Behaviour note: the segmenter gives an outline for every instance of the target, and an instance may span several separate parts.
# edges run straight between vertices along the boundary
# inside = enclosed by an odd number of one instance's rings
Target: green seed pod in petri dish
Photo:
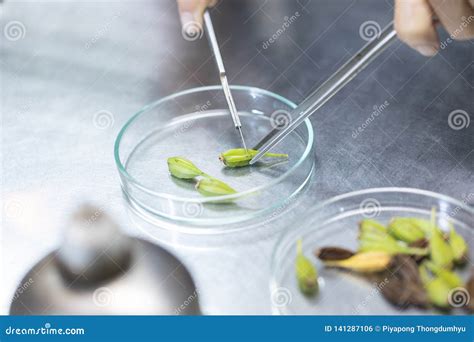
[[[295,265],[296,276],[298,283],[300,289],[302,293],[308,296],[313,296],[319,291],[319,286],[317,276],[317,272],[316,268],[308,258],[303,255],[302,248],[302,240],[300,239],[297,243],[297,253]]]
[[[200,180],[196,185],[196,189],[201,195],[206,196],[220,196],[233,194],[237,193],[237,191],[225,183],[217,179],[213,178],[204,178]]]
[[[224,152],[218,157],[224,164],[226,166],[231,168],[248,166],[251,159],[259,152],[256,150],[240,148],[235,149],[231,149]],[[289,154],[271,153],[265,153],[265,157],[274,158],[278,158],[287,159]]]
[[[195,165],[189,160],[185,158],[181,157],[171,157],[167,159],[168,168],[172,176],[182,179],[192,179],[198,176],[204,175],[204,173]]]

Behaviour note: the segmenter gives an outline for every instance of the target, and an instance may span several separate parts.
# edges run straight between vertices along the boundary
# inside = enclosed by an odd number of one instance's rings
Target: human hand
[[[203,23],[203,14],[206,8],[214,6],[217,2],[217,0],[177,0],[179,13],[182,26],[183,33],[191,35],[196,35],[197,31],[201,31]]]
[[[439,48],[439,38],[435,28],[435,22],[432,18],[437,18],[450,35],[450,38],[458,40],[465,40],[474,38],[474,0],[395,0],[395,28],[400,39],[425,56],[432,56],[436,54]]]

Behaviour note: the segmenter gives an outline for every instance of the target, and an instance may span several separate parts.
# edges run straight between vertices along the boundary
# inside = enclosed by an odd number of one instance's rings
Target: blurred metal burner
[[[117,314],[148,315],[200,315],[198,293],[192,278],[184,265],[171,254],[162,248],[145,241],[124,235],[117,224],[100,209],[86,205],[75,213],[65,229],[62,246],[45,257],[30,270],[20,283],[11,302],[10,315],[112,315]]]

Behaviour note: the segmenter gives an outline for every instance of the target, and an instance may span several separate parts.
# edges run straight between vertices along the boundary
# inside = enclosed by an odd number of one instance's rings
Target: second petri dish
[[[444,195],[419,189],[396,188],[378,188],[362,190],[340,195],[320,203],[306,213],[305,217],[300,217],[294,229],[287,229],[280,238],[274,249],[272,260],[272,276],[270,281],[272,310],[276,314],[291,315],[424,315],[440,313],[463,314],[462,305],[463,289],[459,288],[458,297],[452,301],[462,301],[449,312],[430,309],[423,310],[413,306],[402,310],[388,302],[382,295],[383,288],[393,280],[393,273],[389,272],[377,280],[369,276],[326,267],[315,255],[315,251],[323,247],[341,247],[354,251],[358,250],[359,223],[364,219],[371,219],[386,224],[394,217],[413,217],[430,220],[432,208],[436,209],[438,226],[445,231],[449,231],[451,222],[459,233],[469,245],[474,239],[474,209],[462,202]],[[317,296],[307,297],[301,293],[295,275],[296,243],[300,238],[303,242],[302,251],[318,269],[320,290]],[[469,267],[462,267],[455,270],[466,281],[470,275]],[[468,260],[474,260],[474,251],[470,248],[468,254]]]

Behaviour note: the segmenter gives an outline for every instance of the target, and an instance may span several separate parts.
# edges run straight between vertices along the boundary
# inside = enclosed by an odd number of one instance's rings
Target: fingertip
[[[424,56],[429,57],[435,56],[437,54],[438,50],[438,48],[432,45],[418,45],[414,47],[418,52]]]
[[[414,0],[410,1],[400,0],[396,0],[395,7],[395,27],[399,39],[423,55],[430,57],[437,54],[439,47],[439,39],[432,18],[432,10],[426,0]]]
[[[181,24],[183,33],[191,35],[195,35],[197,33],[202,32],[202,21],[201,2],[197,2],[193,0],[178,0],[178,6]]]
[[[181,12],[180,14],[180,18],[183,29],[184,28],[190,23],[194,21],[194,17],[192,13],[188,11],[184,12]]]

